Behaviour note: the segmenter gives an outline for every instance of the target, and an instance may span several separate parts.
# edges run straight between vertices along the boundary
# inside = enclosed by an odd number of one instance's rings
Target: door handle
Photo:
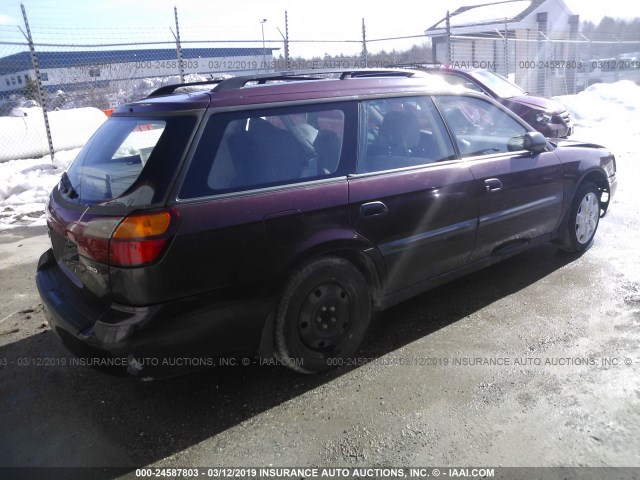
[[[362,216],[367,217],[371,217],[385,215],[389,212],[385,204],[379,201],[375,201],[367,203],[361,205],[360,209]]]
[[[485,189],[487,192],[500,190],[502,187],[502,183],[499,179],[495,178],[485,179]]]

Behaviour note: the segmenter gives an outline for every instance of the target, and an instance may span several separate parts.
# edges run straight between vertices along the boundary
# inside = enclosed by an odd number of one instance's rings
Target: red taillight
[[[153,262],[158,259],[169,239],[170,227],[172,223],[172,214],[168,211],[163,211],[147,214],[135,214],[127,217],[120,223],[111,237],[109,244],[109,264],[119,266],[137,266]]]
[[[111,236],[121,219],[121,217],[97,217],[86,222],[74,223],[69,230],[69,236],[76,242],[78,253],[83,256],[96,260],[97,262],[107,264],[109,261],[109,241]]]
[[[133,214],[124,218],[118,217],[106,217],[93,219],[84,224],[76,224],[71,233],[77,245],[79,254],[105,264],[128,267],[138,266],[154,262],[159,258],[169,240],[177,213],[174,209],[144,214]]]
[[[153,262],[159,257],[163,250],[168,238],[158,238],[160,239],[142,240],[135,240],[121,241],[112,239],[110,243],[109,253],[111,265],[122,266],[137,266]]]

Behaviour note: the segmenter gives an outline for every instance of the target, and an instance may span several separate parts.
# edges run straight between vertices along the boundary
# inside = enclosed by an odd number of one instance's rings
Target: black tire
[[[357,352],[369,326],[371,314],[371,299],[367,282],[361,272],[353,265],[344,259],[333,257],[327,257],[312,261],[293,273],[284,286],[276,311],[274,334],[276,355],[279,361],[294,370],[303,373],[312,373],[326,370],[342,363],[344,359],[352,356]]]
[[[579,187],[574,197],[568,216],[563,235],[563,241],[561,247],[563,251],[571,253],[577,253],[585,251],[591,244],[598,228],[601,209],[601,193],[595,184],[588,182]]]

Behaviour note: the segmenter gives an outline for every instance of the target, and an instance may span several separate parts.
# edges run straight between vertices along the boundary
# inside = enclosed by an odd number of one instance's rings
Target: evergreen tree
[[[31,76],[26,76],[25,86],[22,90],[22,95],[25,99],[30,100],[28,99],[34,100],[39,103],[38,89],[37,86],[36,81],[31,78]]]

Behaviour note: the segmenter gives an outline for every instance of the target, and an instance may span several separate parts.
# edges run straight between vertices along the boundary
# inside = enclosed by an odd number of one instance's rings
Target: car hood
[[[566,109],[562,104],[556,101],[542,97],[531,95],[518,95],[520,96],[511,97],[507,99],[510,102],[545,111],[555,113],[559,113],[565,111]]]
[[[601,145],[584,141],[564,139],[552,139],[551,141],[559,147],[573,147],[594,148],[606,148]]]

